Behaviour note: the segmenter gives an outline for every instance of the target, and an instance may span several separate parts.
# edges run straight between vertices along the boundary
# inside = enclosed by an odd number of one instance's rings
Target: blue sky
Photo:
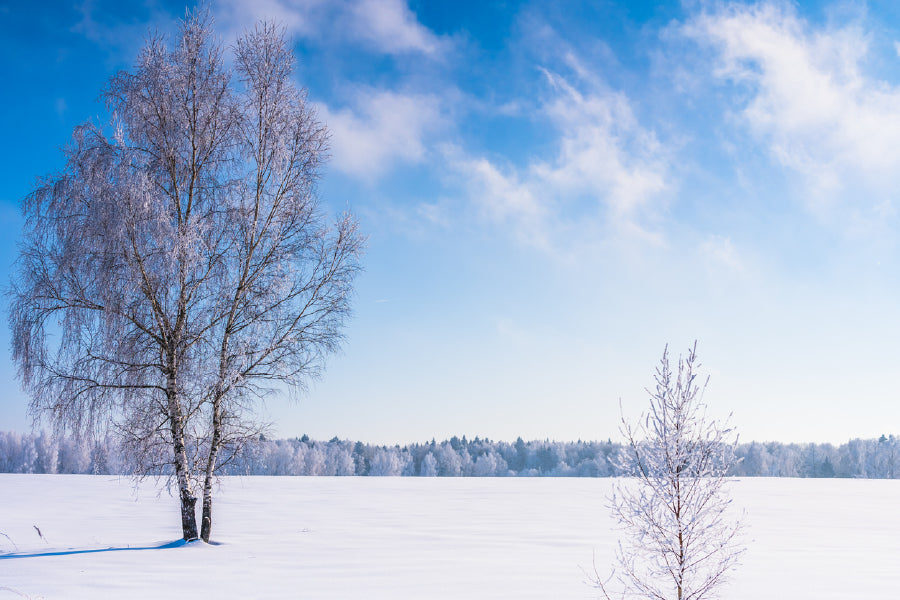
[[[900,9],[891,2],[784,3],[674,2],[451,3],[392,0],[238,0],[211,4],[218,30],[226,44],[259,17],[278,18],[296,43],[297,77],[331,131],[332,155],[319,191],[333,211],[350,206],[370,240],[344,349],[297,404],[273,397],[265,409],[280,436],[344,437],[380,443],[402,443],[454,435],[570,439],[616,438],[620,399],[629,418],[643,411],[653,368],[667,343],[682,352],[697,338],[701,360],[711,377],[706,398],[714,415],[732,414],[743,440],[836,441],[900,431],[900,397],[895,380],[900,331]],[[38,11],[31,2],[0,0],[0,132],[0,279],[8,279],[21,224],[17,205],[39,177],[61,167],[61,148],[78,122],[105,117],[96,99],[111,74],[132,64],[148,30],[173,31],[186,6],[175,2],[58,4]],[[0,356],[0,429],[27,429],[26,404],[7,353]]]

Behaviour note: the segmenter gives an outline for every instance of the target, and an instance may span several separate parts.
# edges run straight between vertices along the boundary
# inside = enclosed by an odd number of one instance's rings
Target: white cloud
[[[284,27],[290,35],[321,40],[336,39],[354,41],[380,53],[394,55],[408,53],[436,55],[443,45],[443,40],[420,23],[415,14],[403,0],[231,0],[215,3],[216,18],[227,39],[232,40],[242,33],[243,29],[260,19],[275,20]]]
[[[441,42],[431,31],[419,23],[416,16],[409,8],[404,0],[357,0],[350,10],[354,17],[354,27],[359,38],[364,39],[386,54],[398,54],[408,52],[420,52],[424,54],[433,54],[439,49]]]
[[[784,166],[801,174],[809,185],[813,209],[827,208],[838,193],[847,191],[857,185],[867,186],[867,191],[890,193],[897,182],[896,174],[900,161],[900,88],[867,76],[863,69],[870,45],[869,35],[854,23],[841,28],[815,29],[788,7],[771,4],[741,5],[702,15],[685,26],[683,30],[687,35],[714,48],[716,52],[715,77],[745,86],[750,95],[740,115],[755,134],[764,139],[773,157]],[[863,207],[876,213],[885,208],[876,201],[874,206]],[[871,194],[855,194],[855,201],[864,203]]]
[[[376,178],[397,163],[417,163],[425,160],[427,153],[426,137],[445,126],[438,98],[432,95],[405,94],[382,90],[360,89],[355,95],[353,107],[334,110],[324,105],[319,105],[319,116],[329,127],[334,167],[350,175],[369,180]]]
[[[546,72],[546,76],[557,92],[557,97],[546,106],[546,111],[561,133],[559,154],[554,161],[537,163],[533,166],[535,174],[555,188],[571,193],[592,195],[603,204],[618,218],[631,219],[665,188],[665,164],[662,158],[662,149],[653,133],[641,127],[634,115],[627,97],[621,93],[610,92],[583,94],[558,75]]]
[[[654,134],[639,123],[626,96],[606,89],[596,81],[586,82],[588,71],[579,65],[576,84],[557,74],[544,71],[552,95],[541,110],[558,134],[556,153],[552,158],[534,157],[525,167],[499,166],[487,158],[467,158],[451,152],[447,159],[463,175],[471,197],[477,202],[485,216],[495,221],[513,224],[519,237],[534,245],[546,247],[573,247],[586,240],[574,238],[598,235],[600,231],[615,235],[659,241],[651,223],[669,186],[667,155]]]
[[[540,198],[540,185],[532,181],[523,181],[518,171],[514,168],[503,169],[486,158],[474,158],[466,155],[456,147],[449,146],[444,148],[445,157],[449,166],[464,178],[463,182],[482,217],[493,223],[510,224],[514,225],[514,234],[522,241],[534,246],[546,248],[551,244],[549,226],[549,207],[545,202],[546,198]]]
[[[288,34],[304,37],[312,35],[318,31],[317,22],[324,18],[324,11],[328,5],[324,0],[233,0],[218,2],[213,5],[218,28],[225,31],[225,35],[229,43],[242,34],[244,30],[260,20],[275,21],[284,28]]]

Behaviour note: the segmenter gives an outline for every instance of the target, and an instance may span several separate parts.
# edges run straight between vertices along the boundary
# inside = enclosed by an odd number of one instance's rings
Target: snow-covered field
[[[0,598],[177,598],[596,598],[581,568],[590,569],[594,557],[602,572],[611,561],[617,536],[604,505],[612,481],[608,479],[304,478],[229,478],[218,492],[212,545],[180,543],[177,501],[146,483],[135,497],[130,480],[90,476],[0,475],[0,540]],[[845,480],[742,479],[731,486],[736,505],[748,512],[747,555],[722,596],[733,599],[887,599],[900,597],[900,481]]]

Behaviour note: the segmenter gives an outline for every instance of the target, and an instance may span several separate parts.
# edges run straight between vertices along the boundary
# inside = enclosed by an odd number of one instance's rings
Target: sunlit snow
[[[44,475],[0,475],[0,598],[154,598],[175,597],[252,598],[596,598],[582,569],[591,570],[594,559],[601,573],[611,564],[617,535],[605,506],[612,480],[571,478],[364,478],[290,477],[228,478],[218,492],[212,545],[181,543],[177,500],[147,483],[134,496],[130,480],[98,476]],[[900,585],[900,481],[868,480],[745,479],[731,484],[736,508],[746,511],[748,553],[721,596],[732,599],[895,599]]]

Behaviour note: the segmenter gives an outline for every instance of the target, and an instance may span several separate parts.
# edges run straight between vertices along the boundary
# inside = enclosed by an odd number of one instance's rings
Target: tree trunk
[[[198,539],[197,530],[195,505],[197,499],[191,494],[189,490],[182,488],[180,493],[181,503],[181,511],[183,538],[186,542]]]
[[[234,311],[232,308],[225,330],[220,351],[219,380],[215,388],[212,405],[212,433],[205,475],[203,493],[201,528],[201,539],[209,544],[212,522],[212,482],[217,466],[217,454],[221,444],[223,432],[222,413],[222,401],[226,392],[224,385],[226,375],[227,353],[230,337],[230,329],[233,323]],[[240,289],[234,304],[240,296]],[[246,267],[243,274],[246,276]]]
[[[198,537],[195,506],[197,498],[193,494],[187,477],[186,458],[186,454],[183,439],[176,442],[174,446],[175,454],[175,467],[181,505],[181,519],[182,523],[183,539],[187,541],[196,540]]]
[[[200,539],[205,542],[209,543],[211,531],[211,507],[212,503],[211,490],[211,480],[207,479],[204,485],[202,508],[202,517]]]
[[[213,431],[207,463],[204,482],[202,509],[201,532],[201,539],[208,543],[210,538],[212,521],[211,511],[212,507],[212,482],[216,467],[218,449],[221,442],[221,393],[217,391],[214,397],[212,418],[213,424]]]
[[[187,455],[184,438],[184,420],[182,408],[178,397],[177,382],[174,372],[170,372],[167,378],[167,395],[169,415],[173,440],[174,462],[175,471],[181,505],[181,515],[183,538],[186,542],[198,539],[195,507],[196,499],[192,492],[188,475]]]

